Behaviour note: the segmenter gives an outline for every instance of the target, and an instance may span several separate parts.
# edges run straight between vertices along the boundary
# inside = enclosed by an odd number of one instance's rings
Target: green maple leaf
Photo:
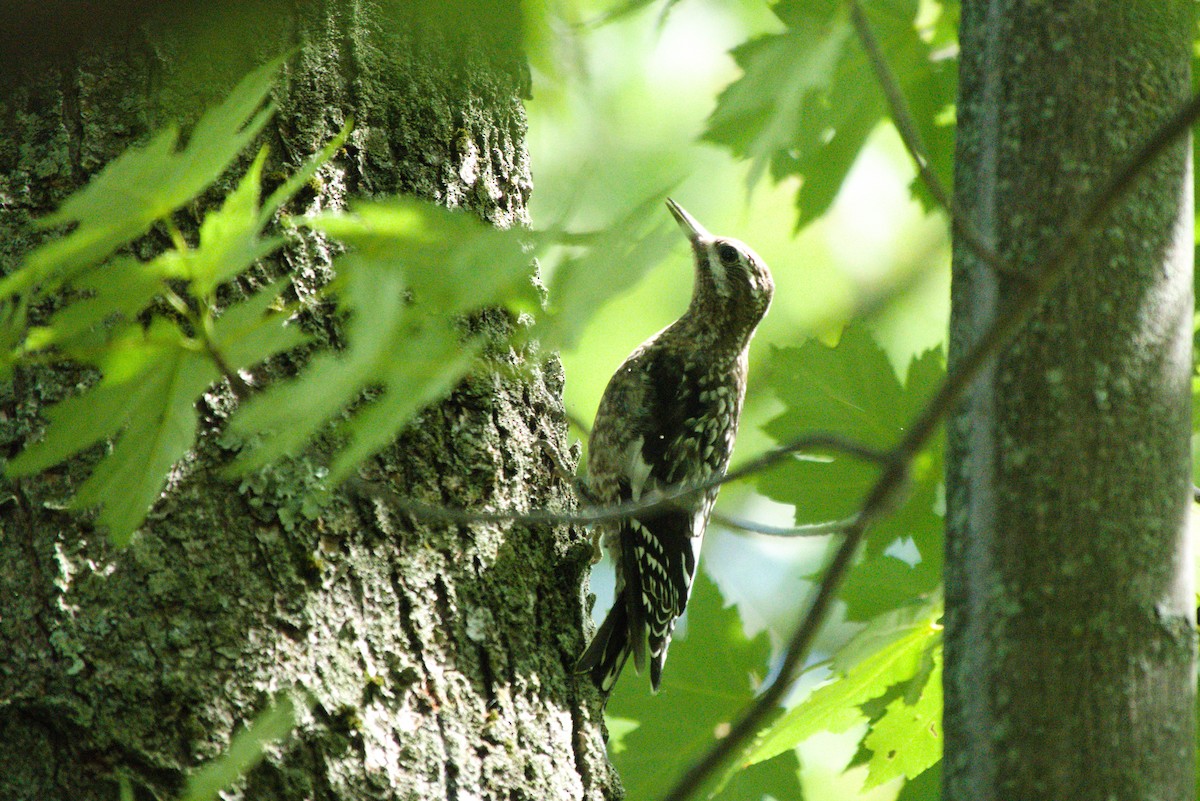
[[[880,616],[858,635],[834,659],[834,680],[814,690],[809,697],[780,717],[762,736],[749,757],[750,763],[770,759],[779,754],[793,751],[803,741],[820,732],[842,732],[869,719],[862,705],[884,695],[895,685],[909,682],[923,674],[922,666],[927,654],[940,643],[940,628],[936,622],[942,613],[940,599],[932,599],[925,604],[915,605]]]
[[[911,360],[903,386],[884,352],[864,330],[850,326],[833,348],[813,339],[799,347],[777,349],[771,353],[770,373],[772,386],[785,408],[763,428],[780,445],[810,433],[830,432],[884,451],[895,446],[943,379],[944,370],[941,352],[933,349]],[[901,506],[875,524],[870,531],[864,560],[852,572],[843,591],[850,619],[865,620],[935,588],[940,581],[943,524],[939,511],[943,473],[943,439],[939,435],[915,461],[910,472],[909,495]],[[800,455],[756,477],[758,489],[773,500],[794,505],[797,524],[819,523],[845,518],[857,510],[878,476],[878,466],[838,452],[825,456]],[[915,546],[920,558],[910,565],[889,550],[898,543]]]

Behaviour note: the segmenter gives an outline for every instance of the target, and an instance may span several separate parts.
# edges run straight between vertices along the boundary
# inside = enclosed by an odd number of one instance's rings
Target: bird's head
[[[695,260],[696,280],[692,303],[693,310],[702,314],[714,314],[722,321],[731,322],[748,337],[766,313],[774,292],[773,280],[765,262],[748,246],[739,240],[713,235],[675,201],[667,199],[667,206],[691,243]]]

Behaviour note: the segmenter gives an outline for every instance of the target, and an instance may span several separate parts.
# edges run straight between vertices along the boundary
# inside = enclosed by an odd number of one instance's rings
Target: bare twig
[[[754,533],[769,536],[789,538],[825,536],[840,533],[850,525],[850,518],[819,523],[788,527],[773,526],[715,511],[712,515],[712,521],[729,529]],[[568,412],[566,421],[581,433],[584,438],[590,436],[589,428],[582,420]],[[586,499],[587,495],[586,484],[576,482],[576,492]]]
[[[253,393],[253,389],[250,385],[228,362],[211,337],[206,334],[202,339],[205,350],[221,374],[226,378],[235,397],[240,402],[246,402]]]
[[[975,228],[958,204],[953,201],[945,187],[930,167],[927,152],[919,131],[910,113],[898,81],[887,63],[877,38],[858,0],[848,0],[854,26],[888,103],[895,127],[916,167],[920,178],[933,198],[948,214],[953,232],[974,251],[981,260],[994,270],[1001,271],[1003,267],[998,256]]]
[[[590,436],[590,428],[586,422],[569,411],[565,413],[566,420],[569,426],[574,428],[581,434],[581,438],[587,440]]]
[[[855,517],[819,523],[787,527],[772,526],[714,511],[712,521],[727,528],[776,537],[791,538],[825,536],[842,533],[854,525]]]
[[[734,470],[691,485],[685,485],[665,491],[648,493],[639,500],[607,506],[587,507],[574,512],[560,511],[477,511],[430,505],[400,495],[383,486],[355,477],[346,480],[345,485],[348,490],[361,496],[380,500],[397,510],[410,513],[425,520],[459,523],[495,523],[510,522],[532,524],[590,524],[615,520],[674,507],[680,499],[758,473],[799,453],[818,453],[841,452],[866,461],[881,463],[890,460],[891,455],[834,434],[818,433],[805,436],[769,451]]]
[[[891,454],[883,470],[833,556],[805,614],[789,640],[776,678],[750,705],[725,737],[721,739],[682,776],[663,801],[685,801],[749,742],[790,689],[833,602],[870,524],[887,511],[904,485],[909,465],[988,361],[996,355],[1062,277],[1079,252],[1087,234],[1127,192],[1145,168],[1200,117],[1200,95],[1196,96],[1165,121],[1135,154],[1092,198],[1082,213],[1070,220],[1056,246],[1045,256],[1024,293],[1017,295],[947,375],[938,392],[925,406]]]

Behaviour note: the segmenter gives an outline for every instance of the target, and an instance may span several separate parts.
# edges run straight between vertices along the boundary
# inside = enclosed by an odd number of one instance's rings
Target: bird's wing
[[[675,622],[685,609],[694,576],[708,504],[704,498],[681,498],[672,506],[622,520],[619,535],[620,553],[629,590],[624,595],[635,633],[644,630],[652,659],[652,673],[659,672]],[[643,368],[645,377],[637,406],[639,413],[633,417],[636,435],[629,440],[623,452],[621,488],[622,500],[638,500],[652,492],[669,490],[695,480],[700,444],[693,423],[700,416],[699,395],[693,379],[670,354],[652,353]],[[633,637],[634,655],[639,672],[644,664],[641,637]]]

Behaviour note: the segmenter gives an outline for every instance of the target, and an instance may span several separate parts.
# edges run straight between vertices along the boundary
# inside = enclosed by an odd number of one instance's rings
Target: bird
[[[688,601],[696,573],[701,544],[720,487],[715,482],[728,470],[746,390],[749,344],[772,299],[775,285],[766,263],[740,240],[713,235],[673,199],[665,203],[690,243],[695,266],[693,292],[688,308],[678,319],[636,348],[615,371],[602,396],[589,439],[586,482],[590,500],[604,506],[634,503],[650,495],[709,484],[663,505],[596,525],[595,535],[616,563],[616,592],[613,606],[576,663],[576,673],[586,673],[606,699],[631,654],[640,675],[648,659],[652,692],[658,693],[673,630]]]

